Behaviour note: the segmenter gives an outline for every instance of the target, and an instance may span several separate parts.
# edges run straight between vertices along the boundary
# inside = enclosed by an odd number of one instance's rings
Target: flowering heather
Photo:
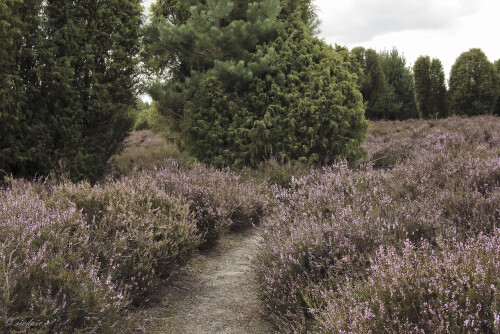
[[[192,255],[199,243],[196,227],[196,223],[188,206],[182,199],[172,196],[159,189],[157,185],[143,178],[134,175],[100,185],[91,186],[84,182],[78,184],[66,183],[52,187],[50,197],[46,202],[47,206],[59,208],[75,207],[83,213],[89,227],[89,241],[93,247],[101,265],[101,270],[116,284],[125,287],[133,302],[138,302],[155,287],[159,278],[166,277],[175,269]]]
[[[383,254],[403,254],[403,250],[413,249],[424,264],[435,265],[447,254],[486,245],[476,239],[491,237],[500,226],[500,119],[493,117],[480,117],[471,119],[455,118],[438,121],[381,122],[373,124],[365,146],[369,151],[368,159],[354,169],[341,162],[292,180],[288,189],[276,187],[275,193],[280,202],[271,216],[265,220],[263,233],[264,245],[256,263],[257,277],[260,283],[262,297],[267,306],[269,317],[279,333],[302,333],[322,331],[357,331],[356,327],[334,327],[336,323],[354,322],[353,318],[371,309],[367,306],[341,319],[335,313],[344,301],[341,293],[353,285],[364,287],[375,278],[375,259],[383,258]],[[413,322],[391,313],[402,324],[415,324],[408,331],[418,328],[437,330],[442,327],[426,326],[419,321],[435,321],[461,315],[470,316],[469,310],[460,309],[454,313],[432,306],[437,315],[431,319],[423,317]],[[494,332],[499,311],[497,297],[483,301],[481,307],[486,310],[470,321],[487,323],[485,332]],[[477,281],[477,290],[483,291],[483,284],[498,284],[500,276],[498,271],[492,271],[481,282]],[[462,297],[440,295],[428,303],[462,303]],[[416,305],[412,299],[405,298],[390,301],[396,309],[410,308]],[[445,284],[453,284],[453,279],[429,275],[418,278],[429,283],[435,279]],[[498,258],[479,259],[479,249],[475,249],[477,264],[483,263],[497,264]],[[369,327],[376,332],[397,332],[399,327]],[[452,269],[456,262],[445,262],[443,269],[435,268],[434,272]],[[376,314],[372,323],[382,322],[388,319]],[[409,296],[411,291],[400,291],[401,296]],[[401,279],[412,276],[401,273]],[[403,332],[408,327],[400,327]]]
[[[229,229],[237,229],[249,227],[259,224],[261,220],[267,213],[272,205],[269,196],[270,192],[266,189],[266,185],[249,179],[244,179],[239,175],[227,169],[221,171],[212,167],[196,164],[190,168],[181,168],[175,160],[167,160],[161,167],[153,171],[140,173],[140,177],[155,182],[165,191],[173,195],[182,197],[187,200],[190,206],[190,210],[194,213],[198,228],[202,238],[202,246],[206,246],[216,241],[223,232]]]
[[[221,234],[233,228],[241,228],[258,224],[270,205],[265,186],[249,180],[243,180],[236,174],[227,170],[221,171],[199,165],[186,169],[181,168],[173,161],[168,161],[161,167],[152,171],[136,172],[124,177],[93,186],[85,182],[76,184],[69,182],[29,182],[11,179],[9,186],[0,190],[0,327],[4,332],[23,331],[22,325],[28,323],[37,325],[29,329],[39,333],[85,331],[115,331],[120,324],[120,312],[131,303],[140,305],[155,288],[160,279],[166,278],[193,255],[197,248],[215,242]]]
[[[126,305],[123,289],[113,283],[105,276],[99,273],[100,265],[97,254],[93,254],[89,240],[89,228],[81,212],[72,207],[57,210],[48,208],[32,183],[16,182],[13,187],[0,192],[0,318],[0,327],[3,332],[22,330],[8,325],[16,321],[37,323],[37,327],[31,329],[41,332],[69,332],[74,328],[102,328],[113,326],[117,311]]]
[[[377,332],[398,333],[500,333],[500,234],[498,229],[491,237],[482,236],[471,238],[465,242],[451,242],[440,247],[434,247],[427,245],[417,248],[409,242],[398,248],[391,246],[379,248],[371,260],[367,279],[348,282],[327,301],[327,306],[323,313],[317,316],[319,325],[316,331],[327,333],[373,333]]]

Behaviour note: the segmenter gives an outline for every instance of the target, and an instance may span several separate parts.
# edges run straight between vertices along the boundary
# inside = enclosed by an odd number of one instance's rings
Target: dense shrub
[[[286,163],[278,161],[275,157],[273,157],[261,163],[255,169],[249,168],[244,169],[240,173],[245,179],[249,178],[271,185],[275,184],[287,188],[291,186],[292,179],[308,174],[312,168],[316,166],[308,164],[295,162],[296,163],[288,162]]]
[[[52,195],[46,204],[57,207],[75,207],[83,213],[89,227],[89,242],[92,243],[101,265],[101,270],[109,273],[110,279],[117,284],[128,287],[128,291],[133,302],[139,302],[146,293],[150,292],[159,278],[168,276],[175,269],[192,255],[199,243],[196,227],[196,223],[187,203],[178,197],[172,196],[163,191],[154,183],[135,175],[129,178],[125,178],[102,185],[91,186],[87,183],[74,184],[70,183],[61,184],[51,189]]]
[[[254,167],[273,156],[285,162],[292,161],[319,163],[329,163],[339,157],[354,160],[364,154],[362,146],[367,130],[362,98],[357,86],[357,77],[351,70],[352,65],[343,52],[339,52],[312,34],[315,15],[311,0],[286,3],[274,0],[230,2],[224,1],[193,2],[188,15],[188,4],[174,0],[175,8],[157,7],[155,11],[160,18],[151,22],[146,28],[147,54],[156,58],[146,62],[151,66],[169,73],[169,80],[163,84],[158,83],[151,86],[150,93],[162,112],[168,116],[182,139],[181,145],[202,162],[221,167]]]
[[[17,182],[12,187],[0,192],[0,259],[0,314],[2,331],[24,330],[23,323],[31,323],[32,327],[27,329],[44,333],[53,332],[70,332],[76,328],[85,328],[89,330],[97,328],[109,328],[115,324],[117,311],[128,304],[126,290],[111,281],[109,275],[101,272],[101,264],[90,240],[89,227],[84,215],[74,207],[54,209],[46,206],[35,185],[23,182]]]
[[[381,123],[375,125],[366,145],[370,152],[367,162],[351,170],[344,162],[308,174],[292,181],[290,189],[275,188],[275,193],[281,203],[270,218],[266,220],[262,234],[264,245],[256,263],[257,274],[263,299],[267,305],[269,317],[280,333],[303,333],[318,330],[327,306],[342,303],[341,293],[354,282],[361,287],[374,279],[371,271],[378,248],[393,249],[400,255],[406,242],[419,254],[439,257],[444,245],[449,245],[450,253],[464,245],[474,244],[479,235],[492,235],[500,225],[500,205],[499,120],[493,117],[468,120],[454,118],[433,123],[423,122]],[[385,162],[374,169],[370,164],[376,152],[384,152]],[[482,313],[478,317],[483,321],[491,321],[491,314]],[[393,135],[409,146],[405,149],[397,145]],[[497,282],[500,277],[496,271],[487,282]],[[485,301],[488,310],[494,310],[496,304]],[[404,307],[404,300],[394,300],[398,307]],[[384,136],[390,140],[381,140],[379,136]],[[395,332],[392,328],[381,332]],[[433,281],[433,275],[424,278]],[[437,297],[439,303],[445,300]]]
[[[355,161],[365,153],[361,147],[368,129],[363,110],[362,97],[356,86],[356,78],[349,70],[349,65],[339,52],[317,39],[308,35],[307,28],[300,26],[290,26],[280,31],[277,39],[267,47],[259,51],[258,56],[268,55],[266,59],[253,58],[247,70],[254,77],[245,84],[246,90],[235,89],[236,83],[225,84],[230,73],[226,73],[221,81],[212,76],[200,83],[185,109],[186,117],[184,137],[186,144],[194,155],[202,161],[220,166],[230,166],[237,167],[250,166],[254,167],[273,156],[285,162],[329,163],[340,157]]]
[[[236,174],[227,170],[222,171],[197,165],[182,169],[174,160],[169,160],[160,169],[138,172],[100,184],[61,182],[31,182],[11,180],[7,187],[0,190],[0,305],[1,329],[7,331],[24,330],[27,322],[30,330],[41,333],[83,331],[112,332],[123,325],[120,317],[125,306],[143,303],[160,280],[167,277],[188,259],[198,247],[205,247],[215,242],[222,233],[233,228],[242,228],[258,224],[267,211],[270,204],[264,185],[242,179]]]
[[[500,328],[500,237],[498,231],[491,237],[482,236],[470,240],[466,243],[447,244],[443,250],[434,248],[429,245],[418,249],[408,242],[399,250],[394,247],[383,247],[375,253],[369,271],[369,279],[345,284],[328,304],[324,313],[318,317],[321,324],[315,331],[325,333],[368,333],[373,332],[396,333],[414,333],[418,332],[433,333],[498,333]]]
[[[162,167],[155,171],[142,173],[140,178],[154,180],[167,192],[187,199],[197,222],[198,230],[202,238],[203,246],[209,245],[217,240],[221,233],[226,230],[249,227],[260,223],[261,219],[270,208],[270,201],[263,183],[259,184],[251,180],[241,180],[241,176],[229,170],[218,170],[212,167],[197,164],[188,169],[182,168],[175,160],[167,160]]]

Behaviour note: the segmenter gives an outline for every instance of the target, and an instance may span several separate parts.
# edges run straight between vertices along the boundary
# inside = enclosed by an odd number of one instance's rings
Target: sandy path
[[[188,334],[234,333],[255,334],[272,333],[270,327],[260,316],[260,305],[257,295],[257,288],[252,276],[251,261],[259,246],[259,237],[254,229],[241,234],[227,236],[215,250],[198,254],[191,263],[173,277],[159,292],[157,305],[146,311],[146,318],[150,319],[142,326],[145,333]]]

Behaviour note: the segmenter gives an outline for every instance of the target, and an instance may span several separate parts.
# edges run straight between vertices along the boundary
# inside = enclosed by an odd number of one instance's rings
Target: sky
[[[416,59],[422,54],[441,60],[447,78],[454,62],[461,53],[473,48],[481,48],[492,62],[500,58],[500,0],[313,0],[321,23],[319,37],[332,45],[338,44],[352,48],[358,46],[377,49],[377,51],[390,50],[395,47],[406,57],[408,66],[412,66]],[[154,0],[143,0],[145,6]]]
[[[321,21],[319,37],[323,38],[326,42],[333,45],[337,44],[346,46],[350,49],[357,46],[376,49],[377,51],[390,50],[395,47],[406,57],[408,65],[412,65],[420,55],[426,55],[441,60],[447,78],[456,59],[461,53],[473,48],[481,48],[492,62],[500,58],[500,0],[337,0],[314,0],[318,16]]]

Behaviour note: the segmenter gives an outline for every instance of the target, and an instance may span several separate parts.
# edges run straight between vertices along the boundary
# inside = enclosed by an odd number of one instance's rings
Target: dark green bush
[[[298,25],[282,29],[277,39],[267,47],[260,49],[254,63],[248,64],[254,79],[243,89],[237,89],[224,83],[224,78],[209,77],[200,82],[192,100],[185,109],[186,121],[184,129],[184,139],[193,154],[202,161],[220,166],[241,167],[247,165],[255,167],[261,162],[273,156],[284,162],[294,161],[312,163],[328,163],[339,157],[352,161],[364,154],[362,146],[368,126],[364,118],[362,97],[356,86],[356,78],[348,69],[348,63],[334,49],[318,39],[309,35],[305,27]],[[259,72],[264,66],[260,62],[270,62],[265,71]],[[262,59],[266,53],[269,57]]]

